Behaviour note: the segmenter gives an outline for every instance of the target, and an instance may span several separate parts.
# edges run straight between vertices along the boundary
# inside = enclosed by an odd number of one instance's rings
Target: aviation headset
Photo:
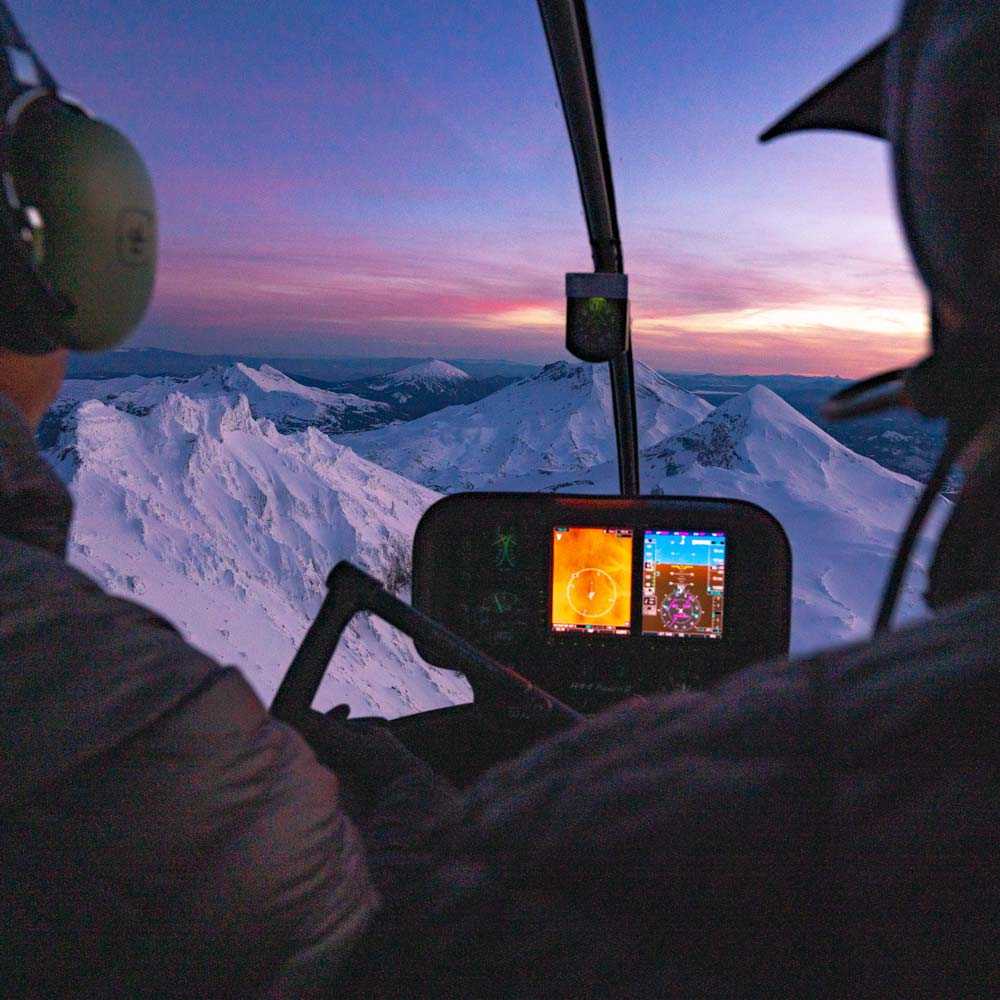
[[[137,151],[120,132],[95,118],[59,90],[58,85],[24,37],[5,4],[0,2],[0,267],[0,345],[25,354],[44,354],[63,347],[81,351],[103,350],[120,344],[141,320],[153,291],[157,240],[155,202],[150,177]]]

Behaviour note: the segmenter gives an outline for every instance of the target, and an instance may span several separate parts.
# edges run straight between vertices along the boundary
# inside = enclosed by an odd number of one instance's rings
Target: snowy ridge
[[[325,592],[325,576],[336,562],[349,558],[400,591],[408,587],[409,548],[418,519],[437,495],[371,464],[315,429],[282,435],[271,421],[255,417],[247,396],[202,398],[176,390],[141,414],[93,400],[78,405],[51,456],[77,500],[70,559],[108,589],[152,607],[174,623],[190,641],[218,659],[239,665],[265,701],[269,701]],[[318,706],[349,702],[355,714],[396,716],[469,699],[463,679],[420,663],[409,641],[379,620],[354,621],[322,685]]]
[[[234,403],[242,396],[246,398],[254,417],[271,419],[280,431],[290,433],[312,427],[331,434],[382,426],[392,420],[391,409],[386,405],[351,394],[304,386],[267,364],[256,369],[240,363],[225,367],[220,366],[188,379],[163,376],[152,378],[134,376],[105,380],[67,380],[60,395],[63,414],[68,406],[83,399],[97,398],[113,404],[116,408],[143,416],[173,393],[179,392],[191,398],[207,400],[225,398]]]
[[[767,481],[779,479],[802,497],[818,497],[839,486],[853,492],[863,483],[879,483],[872,500],[899,499],[899,492],[890,488],[893,483],[910,492],[915,484],[911,479],[888,470],[842,445],[766,387],[759,385],[721,404],[698,426],[667,439],[647,451],[644,457],[654,470],[666,475],[674,475],[697,466],[743,472]]]
[[[611,459],[615,453],[611,395],[606,367],[560,362],[546,366],[541,372],[471,404],[451,407],[413,421],[342,438],[344,442],[373,461],[428,486],[443,491],[490,488],[516,476],[534,474],[563,474],[584,471]],[[647,447],[702,420],[713,409],[707,402],[677,387],[651,369],[639,363],[636,372],[640,443]]]
[[[459,368],[441,360],[432,360],[412,365],[390,373],[338,384],[333,388],[387,404],[391,409],[394,416],[402,420],[414,420],[453,405],[471,404],[510,384],[516,379],[502,375],[479,379],[474,378]]]
[[[868,637],[902,529],[921,488],[919,484],[845,448],[766,387],[757,386],[717,407],[699,426],[667,440],[643,455],[645,486],[669,493],[725,496],[750,500],[764,507],[781,521],[793,545],[793,651],[804,653],[839,642]],[[900,609],[910,618],[926,612],[921,595],[931,549],[927,538],[918,548],[915,565]],[[937,516],[938,523],[950,505],[944,500]]]

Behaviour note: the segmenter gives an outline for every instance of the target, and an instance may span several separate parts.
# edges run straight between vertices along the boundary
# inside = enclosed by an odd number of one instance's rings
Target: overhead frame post
[[[595,272],[625,274],[609,151],[585,0],[538,0],[574,156],[592,252]],[[609,361],[621,494],[627,497],[638,496],[640,492],[638,434],[633,353],[630,338],[626,350]]]

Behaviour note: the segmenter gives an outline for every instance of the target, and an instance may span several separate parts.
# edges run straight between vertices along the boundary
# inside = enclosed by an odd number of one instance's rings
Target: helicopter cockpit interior
[[[541,0],[539,5],[573,151],[595,272],[566,275],[566,348],[579,361],[609,365],[620,484],[620,496],[564,496],[548,493],[456,493],[441,500],[424,513],[413,543],[413,607],[403,604],[357,568],[342,564],[330,575],[328,597],[276,695],[271,711],[292,724],[311,707],[325,670],[350,619],[361,611],[379,615],[412,637],[427,663],[466,674],[475,695],[474,703],[407,716],[389,723],[405,744],[453,779],[464,781],[557,727],[625,699],[683,687],[703,687],[751,663],[788,653],[791,610],[791,549],[780,523],[758,505],[726,498],[643,496],[640,489],[635,380],[628,295],[609,151],[586,5],[562,0]]]

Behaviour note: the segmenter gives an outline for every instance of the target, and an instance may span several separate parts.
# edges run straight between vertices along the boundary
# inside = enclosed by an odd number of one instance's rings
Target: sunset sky
[[[591,267],[575,176],[539,15],[534,0],[397,0],[390,2],[105,0],[64,3],[14,1],[14,14],[64,87],[133,138],[151,167],[160,202],[162,263],[154,305],[134,344],[200,352],[498,357],[543,362],[563,356],[563,274]],[[858,375],[912,360],[924,353],[924,300],[909,265],[893,211],[885,147],[875,141],[845,136],[803,136],[760,147],[755,136],[785,109],[890,29],[898,9],[895,0],[660,0],[590,0],[632,294],[636,357],[665,370]]]

